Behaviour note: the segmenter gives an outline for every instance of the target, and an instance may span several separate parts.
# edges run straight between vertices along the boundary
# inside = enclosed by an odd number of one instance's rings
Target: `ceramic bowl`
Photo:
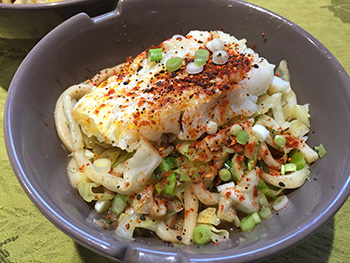
[[[117,0],[66,0],[68,1],[43,4],[0,4],[0,44],[5,48],[11,49],[15,52],[19,53],[21,51],[24,53],[34,46],[41,38],[56,26],[65,20],[80,12],[84,12],[93,17],[100,15],[115,9]]]
[[[274,13],[245,2],[229,0],[147,0],[119,1],[117,10],[92,19],[87,14],[79,14],[61,24],[40,41],[21,64],[11,84],[7,98],[4,123],[6,146],[11,163],[19,181],[33,202],[51,222],[82,245],[109,257],[128,262],[250,262],[260,260],[284,251],[303,240],[319,228],[334,215],[349,196],[350,148],[347,143],[350,132],[350,78],[329,51],[317,40],[298,26]],[[128,56],[134,56],[152,45],[156,45],[175,34],[185,34],[193,29],[206,30],[222,29],[239,38],[246,38],[248,46],[255,46],[255,50],[272,63],[278,64],[281,59],[286,59],[289,65],[292,86],[298,96],[300,104],[310,103],[311,122],[312,126],[308,142],[312,147],[322,143],[328,152],[324,158],[313,164],[310,179],[301,187],[288,195],[290,201],[285,208],[249,232],[233,234],[228,242],[218,245],[210,244],[200,247],[170,247],[152,237],[128,241],[114,236],[112,232],[95,227],[85,219],[90,216],[91,209],[71,187],[66,173],[67,153],[63,150],[55,129],[54,116],[55,103],[61,93],[69,86],[89,78],[102,69],[124,62]]]

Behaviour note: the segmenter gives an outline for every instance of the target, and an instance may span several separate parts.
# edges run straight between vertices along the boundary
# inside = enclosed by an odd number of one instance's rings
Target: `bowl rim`
[[[23,166],[19,159],[14,146],[14,139],[12,136],[10,120],[13,118],[11,109],[16,91],[18,78],[28,62],[40,50],[40,46],[50,41],[48,37],[44,37],[33,49],[27,56],[21,64],[16,73],[11,83],[8,93],[5,105],[4,120],[4,128],[5,142],[10,162],[19,182],[37,208],[57,227],[80,244],[108,257],[115,259],[113,251],[105,249],[106,243],[102,240],[96,238],[81,230],[68,221],[51,207],[49,203],[42,199],[23,170]],[[186,254],[194,259],[207,260],[213,262],[219,260],[230,262],[230,260],[236,259],[242,262],[254,260],[261,260],[282,252],[294,246],[303,240],[322,226],[336,213],[345,202],[350,194],[350,177],[348,177],[338,194],[329,207],[305,226],[297,230],[294,234],[280,240],[276,243],[258,249],[254,248],[248,253],[234,254],[230,256],[225,255],[220,257],[220,254]],[[350,77],[340,63],[330,52],[327,48],[309,33],[291,21],[271,11],[256,5],[239,0],[230,0],[234,3],[248,7],[260,12],[263,12],[278,19],[282,22],[294,27],[294,29],[331,57],[331,64],[341,72],[341,76],[350,88]],[[123,6],[123,2],[127,2],[122,0],[118,4],[115,10],[95,18],[91,18],[84,14],[79,14],[69,19],[48,34],[48,36],[54,36],[57,30],[63,30],[70,27],[70,25],[81,21],[97,23],[106,18],[122,14]],[[130,242],[128,247],[134,249],[142,248],[142,244]],[[182,254],[175,250],[170,254],[176,257]],[[158,249],[151,252],[160,252]]]
[[[48,10],[60,8],[64,8],[73,6],[77,4],[90,4],[94,2],[99,2],[105,0],[65,0],[67,1],[57,2],[48,3],[28,4],[14,4],[0,3],[0,11],[29,11]],[[90,3],[85,3],[88,1]]]

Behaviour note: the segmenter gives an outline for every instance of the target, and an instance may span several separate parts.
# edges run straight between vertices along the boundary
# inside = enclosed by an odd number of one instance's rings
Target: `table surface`
[[[85,248],[74,241],[58,229],[44,217],[32,203],[20,186],[11,167],[6,154],[3,132],[0,132],[0,147],[0,262],[115,262]],[[250,0],[249,2],[256,4],[285,17],[303,28],[310,33],[326,46],[350,75],[350,0],[296,0],[292,1],[286,0]],[[350,200],[349,198],[334,217],[310,237],[291,249],[264,261],[266,263],[281,262],[350,262]],[[3,112],[9,83],[16,69],[22,60],[21,56],[11,56],[6,52],[6,48],[0,46],[0,111]],[[0,126],[3,130],[3,114],[1,114]]]

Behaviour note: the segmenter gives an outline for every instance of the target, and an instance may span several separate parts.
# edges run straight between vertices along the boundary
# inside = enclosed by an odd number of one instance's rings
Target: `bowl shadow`
[[[0,85],[4,90],[8,90],[9,87],[12,79],[17,69],[29,50],[14,47],[6,40],[0,38]]]

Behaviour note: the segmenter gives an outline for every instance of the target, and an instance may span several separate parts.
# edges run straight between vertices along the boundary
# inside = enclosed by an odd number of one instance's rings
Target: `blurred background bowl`
[[[45,35],[56,26],[77,13],[84,12],[93,17],[103,14],[114,9],[116,5],[117,0],[68,0],[66,1],[53,3],[41,4],[0,4],[0,48],[4,51],[5,47],[10,52],[22,52],[26,53],[31,48]]]
[[[4,119],[5,140],[10,161],[19,181],[33,202],[48,219],[64,232],[81,244],[108,257],[130,262],[250,262],[263,259],[284,251],[306,238],[330,219],[346,200],[350,192],[350,148],[347,142],[350,132],[350,80],[344,69],[326,48],[312,36],[291,22],[269,11],[245,2],[229,0],[147,0],[122,0],[115,11],[92,19],[85,14],[76,15],[53,30],[29,53],[19,68],[11,84],[7,98]],[[67,152],[63,151],[55,127],[53,115],[56,100],[65,89],[92,76],[100,70],[124,62],[128,56],[134,56],[152,45],[156,45],[175,34],[185,34],[193,29],[206,30],[222,29],[239,38],[247,38],[247,44],[272,63],[278,64],[281,59],[286,59],[289,65],[292,86],[298,97],[300,104],[310,103],[311,127],[309,142],[311,146],[323,144],[328,152],[325,158],[313,163],[310,179],[301,187],[288,195],[290,201],[285,208],[247,233],[235,233],[227,243],[209,244],[202,247],[170,247],[155,239],[142,238],[132,242],[115,236],[112,232],[94,226],[86,220],[92,213],[89,207],[70,185],[66,172]]]

